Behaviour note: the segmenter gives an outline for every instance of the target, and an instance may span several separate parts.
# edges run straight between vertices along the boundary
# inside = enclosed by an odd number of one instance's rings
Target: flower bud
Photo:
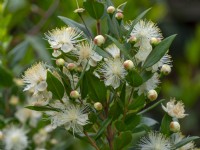
[[[64,59],[60,58],[56,60],[56,65],[59,66],[63,66],[65,63]]]
[[[157,99],[158,95],[156,91],[154,90],[150,90],[147,95],[147,96],[150,101],[153,101]]]
[[[55,139],[51,139],[50,142],[52,145],[55,145],[59,142]]]
[[[96,102],[94,105],[94,108],[99,111],[102,110],[103,107],[101,103],[100,102]]]
[[[161,71],[160,69],[161,73],[164,73],[162,74],[167,75],[171,73],[171,67],[169,65],[165,64],[161,67]]]
[[[81,8],[79,8],[75,10],[74,9],[74,13],[81,13],[85,11],[85,9]]]
[[[111,6],[110,5],[107,9],[107,13],[109,14],[113,14],[115,11],[115,7]]]
[[[105,43],[105,38],[101,35],[97,35],[94,39],[94,43],[99,46],[100,46]]]
[[[70,97],[76,99],[80,97],[80,95],[78,91],[75,90],[70,92]]]
[[[159,44],[161,41],[159,38],[151,38],[150,43],[155,46]]]
[[[3,133],[4,132],[0,131],[0,140],[4,139],[3,138]]]
[[[126,60],[123,65],[125,66],[123,67],[127,70],[129,70],[133,68],[134,66],[133,62],[130,60]]]
[[[170,124],[170,130],[173,132],[179,132],[180,130],[180,124],[176,121],[172,121]]]
[[[75,70],[77,66],[75,66],[77,65],[73,63],[69,63],[67,66],[68,70],[73,71],[71,70]]]
[[[135,44],[137,40],[137,38],[136,37],[132,35],[129,39],[128,41],[132,44]]]
[[[115,16],[115,17],[117,20],[121,20],[125,17],[124,16],[122,12],[117,12]]]

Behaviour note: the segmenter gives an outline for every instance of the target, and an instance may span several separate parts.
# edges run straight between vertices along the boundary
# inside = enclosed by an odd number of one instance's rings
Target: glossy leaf
[[[174,150],[178,149],[179,148],[180,148],[188,143],[197,139],[200,139],[200,137],[198,136],[194,136],[190,137],[187,137],[182,140],[173,146],[175,147]]]
[[[58,18],[59,18],[66,24],[71,27],[74,27],[80,29],[80,31],[84,31],[83,32],[86,37],[90,37],[91,32],[87,30],[85,26],[79,23],[75,22],[75,21],[68,18],[62,16],[58,16]]]
[[[108,118],[105,120],[104,121],[101,126],[95,137],[95,140],[97,140],[103,133],[106,129],[109,124],[111,123],[112,119],[113,118]]]
[[[24,108],[26,108],[37,111],[59,111],[59,109],[54,108],[47,106],[27,106]]]
[[[140,86],[143,82],[143,80],[141,76],[137,73],[138,72],[134,70],[130,70],[127,75],[126,78],[127,81],[131,86],[136,87]]]
[[[129,110],[134,110],[139,108],[144,107],[146,101],[145,100],[145,96],[143,95],[141,95],[139,96],[133,100],[133,101],[128,107]]]
[[[144,63],[143,68],[147,68],[152,66],[160,60],[166,53],[169,49],[169,48],[176,36],[177,35],[173,35],[169,37],[168,37],[159,43],[151,52],[148,56]]]
[[[117,150],[121,150],[128,146],[131,142],[132,140],[132,136],[131,132],[127,131],[128,132],[122,132],[114,141],[114,149]]]
[[[131,24],[130,28],[126,36],[127,37],[129,37],[134,27],[138,22],[141,18],[142,19],[151,8],[148,9],[143,12],[134,20],[133,21]]]
[[[52,92],[53,96],[53,98],[60,100],[63,98],[64,94],[64,88],[61,82],[49,71],[47,73],[47,81],[48,87],[47,85],[47,90]]]
[[[93,101],[100,102],[104,102],[106,100],[106,96],[107,90],[105,86],[103,81],[101,81],[91,73],[87,72],[86,74],[87,78],[87,81],[90,86],[88,86],[89,96]]]
[[[160,132],[168,136],[170,133],[170,122],[172,121],[172,117],[171,117],[167,114],[165,114],[163,118],[161,123],[161,127]]]
[[[84,7],[91,17],[97,20],[98,20],[103,16],[104,12],[104,4],[96,1],[97,0],[85,0],[83,3],[83,5]]]

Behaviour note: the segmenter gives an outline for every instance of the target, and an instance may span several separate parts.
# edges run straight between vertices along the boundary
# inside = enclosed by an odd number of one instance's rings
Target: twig
[[[44,14],[43,16],[38,23],[38,24],[33,27],[28,33],[29,34],[33,35],[37,34],[46,22],[48,19],[54,12],[58,6],[60,1],[61,0],[54,0],[50,7],[49,8]]]
[[[97,20],[97,34],[100,35],[101,35],[101,29],[100,20]]]
[[[83,132],[88,139],[91,144],[96,150],[100,150],[96,144],[96,142],[90,137],[86,131]]]

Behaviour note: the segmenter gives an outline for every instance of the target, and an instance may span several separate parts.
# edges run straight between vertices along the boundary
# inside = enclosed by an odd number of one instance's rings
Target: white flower
[[[105,49],[107,52],[111,54],[113,58],[116,58],[120,57],[120,49],[114,44],[109,45],[106,49],[105,47]]]
[[[136,37],[137,41],[136,42],[135,47],[139,47],[139,48],[138,52],[135,57],[139,60],[139,61],[144,62],[151,51],[152,50],[151,39],[154,38],[162,39],[162,34],[161,36],[160,30],[153,22],[149,21],[140,20],[134,27],[131,33],[131,37],[132,36]]]
[[[54,128],[64,125],[66,130],[68,130],[72,129],[73,133],[77,132],[79,133],[83,131],[83,126],[89,123],[88,118],[88,114],[84,112],[86,109],[86,107],[82,108],[78,106],[76,106],[72,104],[64,104],[57,102],[54,106],[52,103],[52,107],[60,109],[60,111],[55,112],[57,111],[46,112],[49,116],[51,119],[51,123],[53,127]]]
[[[125,76],[127,73],[123,65],[123,62],[119,59],[121,58],[116,58],[114,59],[110,58],[108,59],[102,64],[101,65],[97,70],[97,71],[100,75],[101,73],[104,78],[104,82],[106,86],[111,86],[115,89],[119,87],[120,85],[120,81],[125,78]]]
[[[152,71],[154,72],[158,71],[158,69],[164,65],[170,65],[168,66],[172,67],[172,63],[171,56],[167,54],[165,54],[157,63],[152,66]]]
[[[179,118],[183,118],[188,115],[183,113],[185,113],[184,106],[184,104],[180,101],[177,102],[175,99],[176,98],[174,98],[169,101],[171,102],[168,102],[166,107],[165,108],[162,104],[162,107],[166,113],[167,112],[171,117]]]
[[[42,115],[42,113],[40,112],[35,111],[25,108],[20,108],[20,110],[19,108],[15,114],[16,118],[18,118],[21,123],[25,124],[27,121],[28,119],[29,121],[30,126],[35,127],[36,127],[38,122]]]
[[[144,93],[145,94],[149,91],[153,89],[157,88],[158,84],[160,83],[159,78],[157,73],[153,73],[155,74],[148,80],[138,87],[134,89],[138,90],[138,95],[140,95]]]
[[[172,142],[175,144],[179,143],[181,141],[186,137],[180,133],[175,133],[170,137],[172,138]],[[195,145],[194,142],[190,142],[185,145],[175,150],[191,150],[195,149]]]
[[[64,53],[67,53],[74,49],[74,44],[75,44],[81,41],[79,38],[82,36],[82,31],[81,33],[78,29],[70,27],[64,27],[60,29],[58,29],[58,28],[51,31],[52,32],[45,33],[45,35],[49,43],[54,50],[53,56],[56,57],[57,57],[62,53],[57,49],[61,49]]]
[[[31,90],[29,91],[33,91],[34,94],[38,94],[38,92],[42,92],[46,90],[47,86],[46,77],[47,79],[47,71],[43,63],[39,62],[41,63],[38,63],[32,66],[32,67],[25,71],[25,73],[23,77],[23,81],[26,85],[26,88],[25,86],[24,91]]]
[[[139,143],[138,146],[138,150],[171,150],[172,148],[172,146],[170,140],[163,135],[163,134],[155,132],[151,132],[145,137],[141,138]]]
[[[10,127],[5,129],[4,132],[4,139],[3,141],[5,145],[5,150],[23,150],[27,148],[28,144],[28,139],[26,135],[26,131],[22,128],[17,127],[13,126]]]
[[[77,46],[77,51],[75,51],[76,55],[78,55],[78,64],[82,64],[82,65],[84,68],[87,63],[88,60],[89,62],[89,64],[87,70],[89,69],[89,65],[94,67],[95,66],[98,64],[96,63],[102,60],[102,56],[101,56],[97,53],[96,53],[94,49],[95,49],[95,45],[94,45],[93,41],[88,42],[90,43],[86,42],[82,42],[78,45]]]

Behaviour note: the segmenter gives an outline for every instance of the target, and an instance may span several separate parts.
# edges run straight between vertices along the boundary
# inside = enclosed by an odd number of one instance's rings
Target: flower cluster
[[[89,12],[90,15],[97,20],[97,35],[93,36],[87,26],[83,26],[77,23],[71,22],[66,26],[61,28],[57,28],[45,33],[45,37],[52,49],[52,55],[56,66],[50,66],[41,62],[34,65],[24,73],[23,80],[26,85],[24,91],[32,92],[32,96],[37,102],[27,108],[40,111],[41,110],[47,115],[53,129],[62,126],[73,135],[79,137],[85,135],[95,149],[99,150],[102,146],[106,139],[110,148],[117,147],[118,141],[125,137],[129,137],[129,141],[132,137],[131,131],[135,133],[139,130],[146,131],[151,129],[152,124],[144,119],[150,119],[142,115],[164,101],[159,101],[155,104],[149,107],[149,105],[159,97],[159,86],[161,78],[171,72],[172,62],[169,52],[169,48],[175,36],[171,36],[167,38],[163,37],[160,30],[156,24],[150,21],[144,19],[131,21],[131,23],[124,23],[123,18],[123,13],[124,3],[115,9],[115,7],[106,5],[107,9],[102,9],[102,11],[107,10],[106,16],[108,21],[108,26],[112,26],[106,34],[101,32],[99,19],[103,16],[104,12],[99,16],[88,11],[90,2],[86,0],[84,4],[86,8],[84,10]],[[150,131],[147,136],[142,138],[137,146],[141,150],[155,150],[190,149],[194,147],[194,143],[187,143],[181,148],[179,143],[183,138],[180,132],[180,125],[177,120],[186,116],[183,103],[174,99],[169,101],[166,107],[162,105],[166,114],[162,122],[160,131]],[[95,1],[93,5],[97,5],[100,9],[105,7],[102,1]],[[81,17],[82,9],[78,8],[75,12]],[[119,145],[121,150],[128,145]],[[88,132],[95,136],[90,137]],[[124,144],[129,142],[120,142]],[[102,12],[99,9],[98,13]]]

